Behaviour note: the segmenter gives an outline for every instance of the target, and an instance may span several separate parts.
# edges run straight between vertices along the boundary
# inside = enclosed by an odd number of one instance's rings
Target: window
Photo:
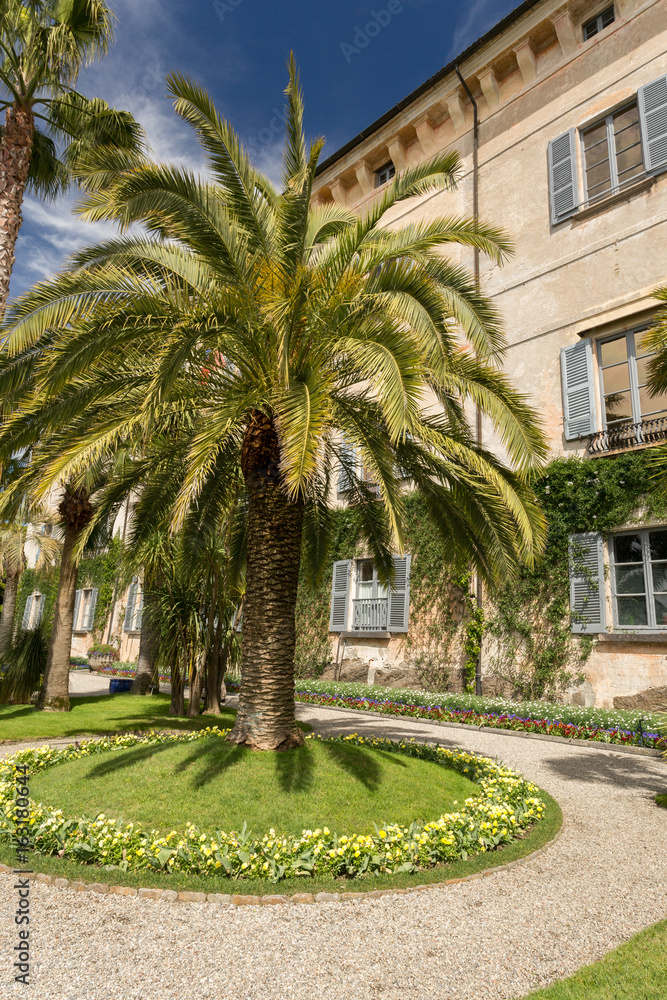
[[[411,556],[393,556],[394,568],[393,588],[389,589],[380,582],[373,559],[342,560],[334,563],[333,572],[330,620],[330,632],[371,631],[407,632],[409,612],[409,587]]]
[[[615,14],[613,5],[600,12],[601,13],[584,23],[583,28],[583,32],[584,40],[588,40],[598,34],[615,21]]]
[[[627,332],[617,337],[600,341],[597,345],[603,407],[603,426],[606,431],[618,430],[623,424],[637,425],[638,443],[642,443],[641,434],[641,424],[667,417],[667,395],[650,396],[647,388],[648,366],[653,355],[643,348],[642,339],[644,330]]]
[[[385,184],[395,176],[395,168],[393,163],[389,162],[375,172],[375,186],[379,187]]]
[[[589,204],[609,194],[617,193],[626,185],[644,174],[638,104],[634,102],[611,114],[582,133],[586,197]]]
[[[340,459],[337,483],[337,493],[339,497],[344,495],[350,490],[357,486],[357,482],[361,482],[376,495],[380,495],[380,488],[375,479],[375,472],[362,462],[356,448],[341,435],[339,455]]]
[[[614,624],[621,628],[667,629],[667,529],[648,529],[640,531],[615,535],[610,540],[610,554],[612,565],[612,588],[614,607]]]
[[[98,590],[94,588],[86,588],[76,590],[75,604],[73,622],[73,631],[78,632],[91,632],[93,628]]]
[[[606,116],[581,130],[574,128],[551,140],[548,145],[548,170],[552,225],[556,225],[573,216],[582,208],[599,202],[629,187],[640,178],[659,174],[667,170],[667,74],[639,88],[636,99],[609,112]],[[580,160],[585,192],[582,200],[580,179]]]

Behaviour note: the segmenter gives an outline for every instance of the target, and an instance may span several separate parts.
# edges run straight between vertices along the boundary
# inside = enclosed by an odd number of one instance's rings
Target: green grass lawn
[[[205,831],[240,831],[245,820],[253,834],[260,837],[272,827],[281,835],[326,826],[337,833],[373,833],[373,823],[393,822],[408,826],[414,819],[429,820],[456,809],[456,803],[479,793],[478,786],[451,768],[401,755],[345,744],[308,740],[304,746],[278,754],[264,754],[214,738],[190,744],[142,746],[69,762],[36,774],[31,783],[31,796],[36,800],[62,809],[66,815],[93,817],[101,812],[110,817],[141,822],[146,828],[183,831],[189,820]]]
[[[656,802],[658,806],[663,808],[667,808],[667,793],[661,793],[656,796]]]
[[[593,965],[584,967],[568,979],[531,994],[524,1000],[664,1000],[667,995],[667,921],[663,921],[640,933]]]
[[[0,741],[14,741],[73,736],[81,734],[102,734],[133,730],[145,730],[150,728],[191,730],[215,726],[226,729],[233,725],[235,712],[224,708],[221,716],[204,715],[191,719],[168,715],[170,698],[167,694],[142,696],[126,694],[71,698],[71,712],[62,713],[38,712],[32,706],[0,705]]]

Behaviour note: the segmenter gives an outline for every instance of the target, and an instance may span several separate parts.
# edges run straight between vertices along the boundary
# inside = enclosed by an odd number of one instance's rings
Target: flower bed
[[[99,674],[104,674],[109,676],[133,679],[136,677],[137,665],[131,662],[120,662],[107,666],[95,668],[95,672]],[[171,678],[169,674],[159,674],[160,683],[170,683]]]
[[[461,809],[425,823],[415,822],[408,827],[387,824],[376,828],[375,834],[335,833],[327,829],[303,830],[300,836],[280,836],[273,828],[257,840],[244,826],[242,831],[206,833],[189,823],[184,832],[144,831],[139,823],[127,823],[100,814],[94,819],[65,817],[63,811],[28,800],[16,800],[21,788],[15,765],[26,765],[30,774],[73,759],[143,744],[187,742],[224,736],[227,731],[211,728],[187,734],[152,734],[146,737],[128,735],[86,742],[62,748],[45,747],[21,751],[0,764],[0,837],[11,838],[16,825],[25,824],[31,829],[31,842],[38,851],[101,866],[106,870],[121,869],[125,871],[158,870],[223,875],[235,878],[269,878],[275,882],[287,877],[313,875],[359,877],[367,873],[411,871],[457,860],[513,842],[518,833],[542,817],[545,809],[537,787],[519,775],[486,758],[408,741],[395,742],[352,735],[336,739],[366,748],[399,753],[451,767],[480,785],[480,795],[466,799]]]

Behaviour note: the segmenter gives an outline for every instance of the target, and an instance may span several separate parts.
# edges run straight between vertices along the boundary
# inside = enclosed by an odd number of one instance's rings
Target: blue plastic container
[[[133,678],[111,678],[109,685],[109,692],[110,694],[126,692],[130,692],[133,682]]]

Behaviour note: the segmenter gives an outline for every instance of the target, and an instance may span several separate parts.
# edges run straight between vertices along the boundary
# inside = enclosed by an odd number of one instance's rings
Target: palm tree
[[[295,610],[300,562],[314,575],[322,565],[332,534],[333,476],[343,467],[347,489],[382,580],[392,582],[392,553],[403,546],[405,476],[420,490],[456,564],[472,562],[487,581],[508,577],[540,549],[545,525],[528,480],[547,450],[533,410],[499,369],[505,344],[497,315],[466,272],[443,256],[449,243],[478,248],[499,263],[511,249],[503,234],[475,220],[450,217],[388,228],[387,212],[410,198],[455,187],[460,162],[456,153],[441,154],[398,175],[360,219],[341,206],[312,204],[312,187],[322,140],[307,148],[303,132],[303,106],[297,71],[290,60],[286,107],[283,190],[279,192],[250,162],[238,138],[200,86],[177,74],[167,78],[177,113],[195,128],[208,159],[209,176],[203,179],[181,168],[145,162],[125,171],[104,194],[90,192],[82,208],[86,218],[146,224],[151,236],[125,236],[81,252],[68,272],[37,286],[11,308],[4,328],[8,356],[49,341],[38,366],[42,408],[67,393],[67,414],[77,413],[81,427],[43,474],[41,490],[47,491],[60,475],[78,474],[123,439],[145,449],[146,510],[164,510],[164,492],[154,485],[162,476],[172,484],[171,527],[176,532],[190,519],[213,517],[233,500],[240,468],[248,507],[245,534],[247,565],[242,644],[242,688],[232,740],[261,749],[284,749],[302,742],[294,711]],[[477,405],[509,458],[509,465],[476,443],[466,414]],[[11,417],[0,435],[0,448],[14,430]],[[180,424],[172,441],[169,422]]]
[[[39,528],[53,525],[53,518],[39,508],[30,509],[24,500],[19,506],[15,513],[0,523],[0,568],[5,576],[5,585],[0,626],[0,662],[10,649],[14,635],[17,597],[21,577],[26,566],[26,542],[32,538],[39,546],[36,565],[36,569],[44,569],[53,565],[60,547],[58,542],[55,538],[39,533]]]
[[[106,52],[112,37],[112,12],[103,0],[39,0],[1,0],[0,9],[0,108],[6,111],[0,141],[0,316],[4,313],[15,256],[15,245],[22,219],[21,209],[26,187],[32,188],[40,197],[53,197],[65,189],[73,176],[79,176],[87,185],[102,178],[89,160],[100,155],[100,146],[136,154],[141,147],[142,133],[129,113],[116,111],[99,99],[91,100],[71,90],[81,68]],[[66,144],[59,156],[54,139]]]

